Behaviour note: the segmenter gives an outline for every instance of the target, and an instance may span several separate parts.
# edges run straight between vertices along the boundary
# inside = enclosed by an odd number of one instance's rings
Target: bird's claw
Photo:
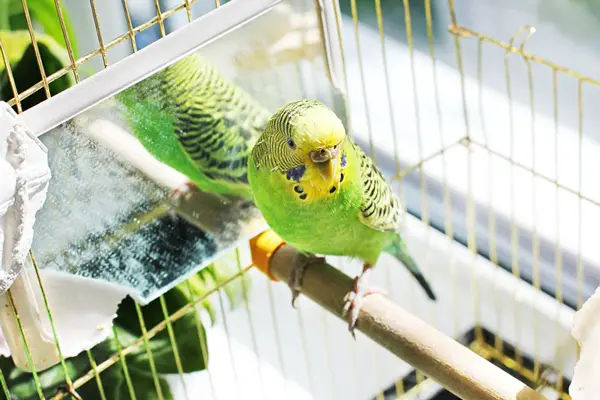
[[[300,290],[302,286],[302,281],[306,267],[311,264],[320,263],[324,263],[326,258],[308,254],[298,253],[294,261],[294,265],[291,271],[289,276],[288,285],[292,293],[292,299],[291,304],[295,309],[295,302],[300,293]]]
[[[356,339],[354,329],[355,331],[356,324],[364,298],[372,294],[379,293],[377,294],[387,295],[387,291],[379,288],[371,287],[365,287],[360,284],[360,276],[354,279],[353,289],[349,292],[345,298],[346,301],[343,308],[342,313],[343,316],[348,316],[348,328],[354,339]]]
[[[179,206],[182,200],[188,195],[191,190],[196,189],[196,185],[190,181],[188,181],[178,187],[174,188],[169,195],[168,200],[175,206]]]

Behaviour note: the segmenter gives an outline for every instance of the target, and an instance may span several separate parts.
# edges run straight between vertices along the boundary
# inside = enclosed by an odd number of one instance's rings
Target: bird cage
[[[595,138],[589,134],[596,115],[585,110],[595,101],[599,84],[590,68],[596,56],[581,40],[595,20],[595,7],[584,2],[535,2],[498,5],[488,1],[443,2],[366,0],[140,1],[0,0],[0,101],[0,155],[22,154],[2,161],[0,183],[1,304],[0,382],[4,398],[149,399],[316,398],[320,399],[571,398],[568,393],[580,351],[570,332],[577,312],[599,284],[594,242],[599,201],[593,182]],[[406,206],[402,236],[439,297],[435,304],[420,293],[405,270],[383,254],[372,277],[389,294],[369,298],[359,319],[356,341],[348,333],[339,303],[360,265],[352,259],[326,257],[334,267],[310,268],[295,310],[284,281],[294,249],[275,236],[250,201],[193,189],[175,205],[168,194],[185,184],[187,176],[153,156],[133,134],[118,96],[140,87],[193,53],[201,56],[271,113],[290,101],[307,97],[325,102],[341,118],[351,138],[373,158]],[[159,124],[148,110],[141,123]],[[13,151],[18,144],[29,149],[27,154]]]

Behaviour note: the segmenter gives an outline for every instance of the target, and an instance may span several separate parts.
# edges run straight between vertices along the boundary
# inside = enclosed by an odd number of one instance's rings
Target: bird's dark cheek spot
[[[333,193],[335,192],[337,188],[334,186],[332,186],[329,191],[329,193]]]
[[[300,199],[305,200],[307,198],[307,194],[305,193],[301,194],[299,197]]]
[[[340,183],[343,182],[344,178],[344,173],[341,173],[340,179]]]
[[[301,186],[295,186],[294,189],[295,192],[298,193],[303,193],[304,190],[303,189]]]

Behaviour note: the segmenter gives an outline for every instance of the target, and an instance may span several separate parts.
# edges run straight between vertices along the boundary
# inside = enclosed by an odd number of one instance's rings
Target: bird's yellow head
[[[289,122],[292,127],[286,140],[287,147],[306,163],[308,170],[312,167],[319,171],[319,175],[327,185],[335,179],[337,171],[340,165],[341,151],[346,137],[345,130],[342,123],[335,113],[324,105],[320,105],[307,108]]]
[[[336,177],[340,167],[343,147],[345,142],[346,134],[343,124],[333,111],[320,102],[304,99],[289,103],[276,112],[270,120],[259,142],[265,146],[264,154],[256,154],[262,152],[258,144],[253,151],[253,155],[272,168],[276,168],[283,172],[288,171],[305,165],[307,171],[318,171],[318,175],[324,186],[329,187]]]

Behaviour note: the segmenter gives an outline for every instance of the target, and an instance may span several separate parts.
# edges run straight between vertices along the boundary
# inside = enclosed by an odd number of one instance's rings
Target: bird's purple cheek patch
[[[341,158],[341,166],[342,168],[346,166],[346,154],[347,153],[343,152]]]
[[[305,165],[301,165],[301,166],[293,168],[287,171],[286,178],[289,180],[295,180],[293,181],[299,182],[306,170],[306,166]]]

